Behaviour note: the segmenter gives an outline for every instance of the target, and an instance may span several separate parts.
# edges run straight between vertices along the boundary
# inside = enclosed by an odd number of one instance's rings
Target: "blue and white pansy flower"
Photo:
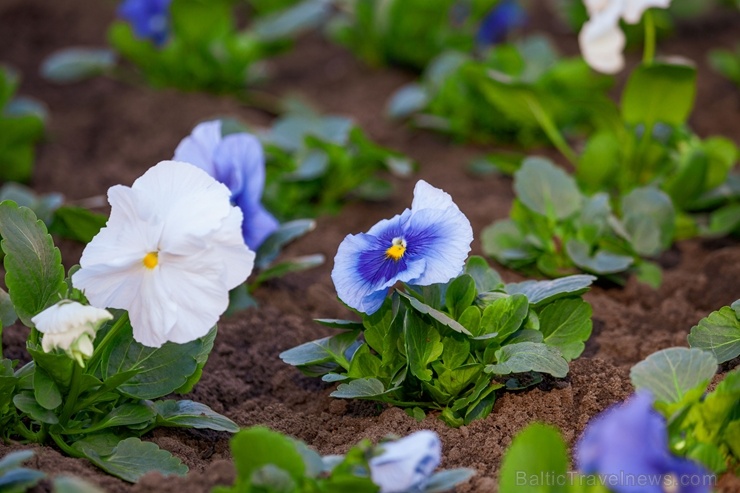
[[[380,454],[370,459],[369,463],[372,481],[380,487],[380,493],[400,493],[419,490],[425,485],[441,461],[441,443],[436,433],[428,430],[421,430],[399,440],[383,443],[377,447],[381,450]]]
[[[173,160],[189,163],[205,171],[211,176],[228,187],[231,192],[231,202],[242,210],[244,219],[242,225],[244,241],[250,249],[255,250],[280,226],[277,219],[264,208],[261,201],[266,177],[265,158],[262,146],[258,139],[253,135],[243,132],[222,136],[222,125],[220,120],[202,122],[194,128],[191,135],[182,140],[175,150]]]
[[[350,307],[367,314],[372,314],[380,308],[390,288],[398,282],[421,286],[447,282],[461,273],[473,239],[472,228],[469,221],[454,203],[449,194],[421,180],[415,186],[412,206],[401,214],[387,220],[382,220],[365,233],[347,236],[339,246],[332,274],[332,278],[339,298]]]

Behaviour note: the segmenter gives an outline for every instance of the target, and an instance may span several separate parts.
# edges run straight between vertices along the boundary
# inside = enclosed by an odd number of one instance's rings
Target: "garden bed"
[[[599,284],[584,296],[593,306],[594,332],[581,359],[572,362],[569,376],[563,380],[546,380],[537,388],[501,395],[489,417],[458,429],[449,428],[432,413],[421,423],[398,409],[360,401],[343,401],[328,397],[332,385],[302,375],[277,357],[281,351],[332,332],[312,322],[313,317],[343,318],[349,315],[336,298],[329,274],[335,249],[346,234],[359,232],[409,206],[413,184],[420,177],[448,192],[470,220],[477,237],[484,226],[507,215],[513,196],[509,177],[475,177],[466,173],[467,162],[484,149],[457,145],[438,135],[415,131],[387,121],[383,114],[388,95],[414,76],[396,70],[367,68],[347,53],[315,35],[273,64],[274,76],[264,89],[272,94],[298,94],[324,111],[352,116],[380,144],[404,152],[421,163],[412,180],[394,180],[394,199],[381,203],[352,203],[336,216],[319,218],[317,229],[289,248],[288,255],[323,253],[330,260],[322,267],[267,283],[255,293],[262,307],[224,319],[203,376],[191,397],[244,426],[263,424],[306,441],[323,454],[343,453],[360,438],[379,439],[389,433],[403,435],[422,428],[436,430],[444,444],[443,467],[471,467],[478,471],[476,477],[457,491],[495,491],[501,456],[517,431],[537,419],[560,427],[571,445],[592,416],[632,393],[628,369],[655,351],[672,346],[685,346],[689,328],[710,312],[739,298],[740,244],[736,239],[683,241],[660,258],[665,282],[657,292],[632,280],[624,287]],[[113,13],[113,3],[72,0],[5,0],[0,7],[0,61],[16,66],[25,77],[19,93],[45,101],[51,112],[47,141],[40,147],[32,187],[38,192],[60,191],[71,201],[102,194],[115,183],[129,184],[157,161],[170,158],[176,145],[197,122],[217,116],[236,116],[256,126],[269,124],[268,115],[242,107],[232,99],[149,89],[101,78],[66,86],[55,86],[38,76],[39,63],[55,49],[76,45],[101,45]],[[147,491],[200,492],[233,480],[226,433],[160,429],[150,438],[180,458],[192,470],[186,479],[174,479],[151,474],[134,486],[109,476],[83,460],[67,458],[50,447],[39,448],[31,465],[50,473],[65,472],[88,478],[112,493]],[[708,49],[736,43],[740,16],[734,15],[684,27],[681,35],[660,45],[664,53],[681,53],[700,64],[696,119],[691,124],[701,137],[720,133],[740,144],[740,95],[737,88],[708,69],[703,58]],[[4,329],[3,342],[8,358],[25,359],[26,329],[14,326]],[[78,261],[82,246],[64,241],[61,252],[68,267]],[[724,476],[720,491],[740,491],[740,479]],[[496,266],[507,282],[521,281],[523,276]],[[561,48],[576,52],[572,35]],[[16,447],[0,446],[0,457]],[[478,238],[471,253],[482,254]],[[549,17],[544,14],[534,22],[543,25]]]

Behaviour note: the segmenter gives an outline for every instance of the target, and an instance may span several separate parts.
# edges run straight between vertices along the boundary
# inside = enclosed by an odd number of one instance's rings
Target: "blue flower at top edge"
[[[524,25],[526,20],[526,15],[524,10],[519,4],[517,0],[502,0],[498,5],[491,10],[483,20],[480,25],[477,35],[477,43],[482,46],[486,46],[503,42],[511,31]]]
[[[401,214],[387,220],[382,220],[365,233],[347,236],[340,245],[336,254],[332,277],[339,298],[347,305],[363,313],[372,314],[380,308],[386,296],[388,289],[398,282],[421,286],[446,282],[460,274],[468,255],[473,237],[470,222],[454,203],[449,195],[421,180],[416,184],[412,206]]]
[[[172,0],[125,0],[119,7],[117,11],[119,16],[127,21],[132,25],[134,32],[139,38],[150,40],[160,47],[166,40],[169,34],[169,8]]]
[[[706,480],[710,475],[705,469],[695,462],[672,455],[668,447],[668,434],[664,418],[653,409],[653,396],[649,391],[641,390],[623,404],[611,407],[593,420],[587,427],[576,446],[576,460],[579,470],[587,474],[597,474],[604,478],[606,486],[615,493],[663,493],[662,480],[670,475],[677,486],[676,493],[708,493],[711,487]]]
[[[220,120],[201,123],[194,128],[191,135],[182,140],[176,149],[173,160],[190,163],[202,169],[217,180],[227,186],[232,193],[231,202],[243,211],[242,229],[245,242],[252,250],[256,250],[268,236],[279,228],[278,220],[263,207],[261,200],[266,176],[265,159],[261,143],[255,136],[247,133],[236,133],[222,137]]]

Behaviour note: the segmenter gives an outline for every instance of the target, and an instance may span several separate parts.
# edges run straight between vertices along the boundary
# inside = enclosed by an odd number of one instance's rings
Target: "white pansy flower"
[[[42,343],[42,349],[46,352],[50,352],[57,348],[65,351],[68,356],[76,361],[84,368],[84,361],[93,355],[93,343],[96,332],[105,321],[111,320],[113,316],[106,310],[81,304],[74,301],[64,300],[47,308],[31,319],[37,330],[43,334]]]
[[[200,169],[190,164],[165,160],[150,169],[130,187],[119,185],[110,188],[108,192],[111,214],[106,226],[85,248],[80,263],[81,269],[72,276],[73,286],[83,290],[93,306],[125,309],[129,313],[135,340],[147,346],[158,347],[168,341],[186,343],[203,336],[211,329],[229,305],[228,291],[246,280],[253,268],[255,254],[245,244],[241,232],[242,212],[230,204],[230,190]]]
[[[441,459],[441,443],[436,433],[428,430],[422,430],[399,440],[380,444],[381,454],[369,460],[372,481],[379,486],[381,493],[400,493],[419,488],[423,486],[438,466]]]
[[[623,54],[626,38],[619,25],[620,19],[624,19],[627,23],[634,24],[639,22],[643,14],[648,8],[655,7],[667,8],[672,0],[585,0],[584,2],[590,17],[583,27],[579,34],[579,44],[584,58],[591,67],[600,72],[607,73],[616,73],[624,67],[624,58]]]

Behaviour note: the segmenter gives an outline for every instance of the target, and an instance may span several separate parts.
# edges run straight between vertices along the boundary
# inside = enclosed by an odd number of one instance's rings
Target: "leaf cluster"
[[[42,480],[46,478],[46,474],[37,470],[22,467],[23,462],[30,460],[34,455],[33,450],[23,450],[11,453],[0,459],[0,490],[4,493],[24,493],[32,489]],[[52,482],[52,493],[102,493],[100,489],[77,477],[60,475],[55,477]]]
[[[415,166],[411,159],[375,144],[366,135],[351,119],[337,116],[322,116],[305,107],[301,106],[279,118],[263,138],[267,161],[267,175],[263,202],[277,217],[284,220],[299,217],[314,217],[320,214],[337,212],[343,202],[351,196],[368,200],[384,200],[392,191],[390,183],[377,177],[378,171],[387,170],[399,176],[408,176]]]
[[[0,66],[0,181],[12,181],[25,182],[31,178],[35,157],[35,145],[43,138],[46,116],[46,110],[37,102],[28,98],[14,97],[20,81],[18,74],[8,67]]]
[[[730,174],[740,155],[733,141],[720,137],[712,137],[702,140],[687,128],[687,120],[693,108],[696,90],[696,70],[693,66],[658,62],[649,65],[640,65],[632,73],[622,93],[620,111],[613,124],[594,133],[587,141],[583,152],[575,162],[577,179],[583,190],[589,193],[608,192],[615,198],[622,197],[638,187],[656,186],[669,195],[678,213],[675,237],[679,239],[699,234],[722,235],[738,230],[740,226],[740,184],[737,177]],[[697,218],[695,214],[702,211],[712,212],[708,218]]]
[[[371,481],[369,459],[377,454],[382,445],[374,447],[366,440],[353,447],[343,456],[332,455],[323,457],[302,442],[261,426],[241,430],[231,439],[231,450],[237,472],[237,476],[234,485],[229,487],[221,486],[213,489],[212,493],[334,493],[350,491],[361,493],[376,493],[380,488]],[[472,471],[465,469],[452,469],[438,472],[432,475],[424,487],[417,491],[430,493],[447,491],[470,478]]]
[[[631,380],[636,389],[649,389],[656,398],[655,408],[667,419],[670,446],[673,453],[697,461],[717,475],[729,471],[735,474],[740,473],[740,369],[730,370],[712,392],[706,393],[709,384],[717,369],[717,359],[710,352],[694,348],[670,348],[655,353],[633,367],[631,371]]]
[[[374,66],[397,65],[420,70],[443,51],[452,49],[471,53],[476,47],[476,37],[481,21],[497,4],[499,0],[471,0],[464,2],[453,0],[393,0],[389,2],[378,0],[360,0],[353,2],[337,2],[342,8],[329,27],[331,37],[338,43],[346,47],[367,63]]]
[[[486,416],[492,411],[497,389],[521,389],[541,382],[544,374],[563,379],[568,372],[568,362],[580,355],[591,332],[591,306],[579,297],[595,278],[584,275],[543,282],[532,281],[505,285],[496,272],[480,257],[471,257],[463,274],[446,284],[423,287],[406,286],[405,291],[394,290],[379,311],[369,316],[362,314],[362,322],[339,320],[317,320],[321,324],[345,330],[339,334],[305,344],[281,353],[280,358],[309,375],[322,377],[324,381],[341,383],[331,396],[375,400],[409,408],[413,415],[423,415],[422,409],[441,409],[441,418],[454,427]]]
[[[615,211],[608,195],[602,192],[586,197],[573,178],[544,158],[535,157],[526,159],[514,176],[515,199],[508,219],[497,221],[482,232],[483,251],[503,264],[517,269],[536,270],[548,276],[555,277],[571,274],[580,270],[620,281],[615,275],[633,269],[644,282],[659,285],[661,277],[660,268],[644,258],[657,256],[669,246],[673,238],[675,221],[673,203],[665,193],[653,187],[637,188],[622,197]]]
[[[503,44],[492,47],[480,60],[462,52],[448,51],[436,58],[426,70],[421,81],[401,88],[392,98],[388,111],[392,117],[411,117],[416,126],[434,129],[450,134],[459,140],[488,141],[512,141],[526,146],[546,142],[547,125],[569,134],[578,134],[603,125],[616,110],[606,94],[612,82],[610,77],[594,74],[581,59],[560,59],[553,46],[545,37],[533,36],[514,44]]]
[[[6,200],[0,204],[0,229],[8,293],[0,292],[1,321],[4,326],[12,324],[17,316],[31,331],[26,347],[32,361],[17,369],[17,361],[0,358],[0,438],[41,443],[53,442],[68,455],[86,458],[102,469],[127,481],[134,482],[148,471],[157,470],[164,474],[184,474],[188,468],[169,453],[148,442],[141,441],[139,437],[160,426],[198,428],[234,432],[239,430],[233,422],[202,404],[190,401],[161,400],[170,393],[189,393],[199,379],[212,347],[216,332],[215,328],[205,337],[186,344],[167,343],[159,348],[148,348],[134,341],[127,314],[120,313],[97,332],[94,352],[84,369],[62,351],[43,352],[39,332],[34,328],[32,317],[64,298],[85,302],[83,294],[72,287],[61,263],[61,256],[45,226],[29,209]]]

